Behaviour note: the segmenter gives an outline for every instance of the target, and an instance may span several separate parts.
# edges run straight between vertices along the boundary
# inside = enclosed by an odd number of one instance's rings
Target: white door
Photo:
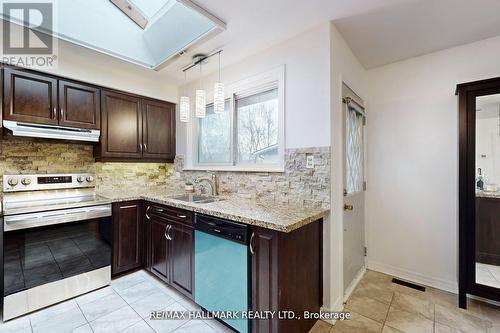
[[[361,105],[361,101],[356,102],[353,98],[346,96],[344,106],[344,132],[345,138],[344,161],[344,201],[343,224],[344,229],[343,242],[343,264],[344,290],[347,291],[360,271],[364,268],[365,264],[365,208],[364,155],[364,130],[366,121],[364,109]]]

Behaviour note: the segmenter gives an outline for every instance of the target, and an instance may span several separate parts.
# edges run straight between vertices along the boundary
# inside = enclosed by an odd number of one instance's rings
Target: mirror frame
[[[475,145],[476,127],[476,97],[495,94],[500,94],[500,77],[490,79],[458,84],[456,90],[458,98],[459,134],[459,228],[459,260],[458,264],[459,270],[459,307],[465,309],[467,305],[467,293],[495,301],[500,301],[500,289],[476,283],[476,273],[475,266],[476,260],[475,203],[475,165],[476,149]]]

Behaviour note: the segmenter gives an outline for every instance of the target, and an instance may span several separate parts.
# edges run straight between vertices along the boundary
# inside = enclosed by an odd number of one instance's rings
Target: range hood
[[[15,136],[56,139],[81,141],[92,142],[99,142],[100,130],[96,130],[76,128],[67,127],[52,125],[29,123],[4,120],[2,125]]]

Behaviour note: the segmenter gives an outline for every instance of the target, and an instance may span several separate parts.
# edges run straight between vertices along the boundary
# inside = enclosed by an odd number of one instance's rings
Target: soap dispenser
[[[478,175],[476,184],[476,188],[481,191],[484,190],[484,183],[483,179],[482,170],[481,168],[478,168]]]

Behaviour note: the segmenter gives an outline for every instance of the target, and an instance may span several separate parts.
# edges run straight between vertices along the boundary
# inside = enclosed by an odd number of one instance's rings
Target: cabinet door
[[[254,227],[251,239],[251,246],[253,250],[252,261],[252,309],[255,311],[271,311],[278,310],[278,237],[277,232],[265,229]],[[278,331],[278,319],[271,319],[269,320],[254,320],[252,323],[252,332],[257,333],[269,333]]]
[[[26,122],[49,124],[58,124],[57,109],[57,80],[49,76],[35,74],[28,71],[17,70],[7,67],[4,70],[3,92],[4,96],[4,119],[8,120]]]
[[[170,223],[171,229],[169,233],[171,238],[170,242],[171,254],[170,258],[171,286],[187,296],[193,299],[194,283],[194,229],[180,223],[174,222],[175,223]]]
[[[113,204],[113,235],[114,240],[113,245],[113,258],[112,273],[116,274],[140,267],[142,263],[143,230],[142,225],[141,203],[138,201],[118,203]]]
[[[175,104],[155,101],[145,99],[143,102],[143,134],[144,152],[143,156],[148,158],[163,159],[169,159],[173,161],[175,154]]]
[[[154,215],[151,215],[149,220],[150,226],[150,272],[158,277],[165,282],[170,283],[169,274],[169,264],[168,266],[169,252],[166,235],[167,221]]]
[[[60,111],[59,120],[60,125],[77,127],[81,128],[98,129],[100,128],[100,90],[97,88],[68,81],[60,80],[59,83],[59,107]]]
[[[134,96],[108,91],[101,91],[101,98],[102,124],[101,139],[101,157],[106,157],[122,159],[127,158],[140,158],[142,155],[142,122],[141,99]]]

